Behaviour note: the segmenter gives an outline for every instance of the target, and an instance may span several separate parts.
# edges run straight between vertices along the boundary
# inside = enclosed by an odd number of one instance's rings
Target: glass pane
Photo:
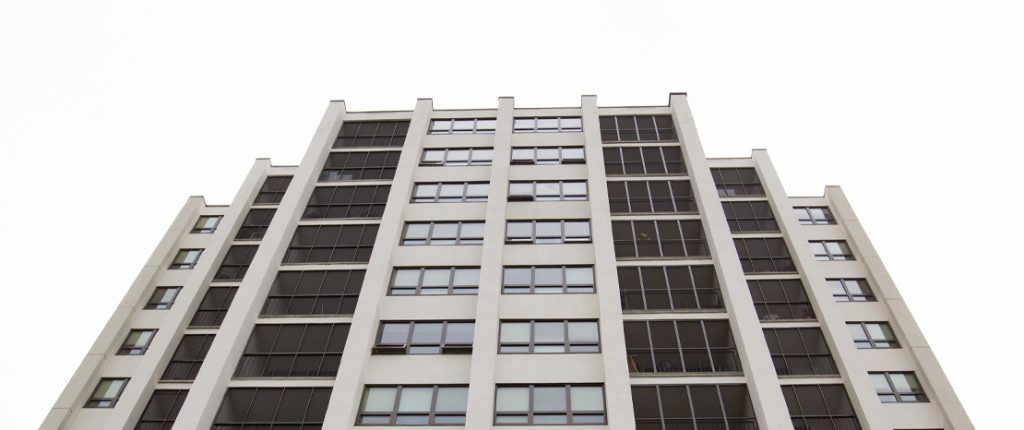
[[[485,184],[468,184],[467,188],[466,197],[478,197],[487,198],[489,191],[489,184],[483,183]]]
[[[415,187],[414,196],[415,198],[426,199],[432,199],[436,194],[437,189],[437,185],[433,184],[422,184]]]
[[[529,389],[526,387],[498,387],[496,394],[496,403],[495,410],[498,412],[525,412],[529,410]]]
[[[559,152],[558,148],[538,148],[537,151],[537,160],[555,161],[559,159]]]
[[[534,121],[531,117],[531,119],[514,119],[514,128],[516,131],[527,130],[532,130],[534,127]]]
[[[431,236],[432,239],[453,239],[457,237],[458,225],[453,223],[437,223],[439,224],[434,224],[433,229]]]
[[[514,198],[517,197],[528,197],[533,195],[533,183],[511,183],[509,189],[509,196]]]
[[[574,343],[597,344],[599,339],[597,322],[587,321],[589,322],[570,322],[568,329],[570,343]]]
[[[430,163],[438,163],[444,160],[444,150],[424,150],[423,157],[423,162]]]
[[[457,130],[464,131],[472,130],[474,126],[474,120],[471,119],[467,120],[454,120],[453,130]]]
[[[594,278],[593,269],[588,267],[571,267],[566,269],[566,281],[568,285],[594,285]]]
[[[438,412],[466,412],[468,397],[468,387],[439,387],[438,390],[435,410]]]
[[[525,322],[520,323],[516,322],[510,322],[506,323],[502,323],[500,331],[500,343],[529,343],[530,324]]]
[[[590,233],[589,222],[585,221],[581,221],[577,222],[566,222],[565,225],[566,233],[566,237],[576,237],[580,238],[585,237],[589,237]]]
[[[395,276],[393,284],[395,286],[399,286],[414,287],[418,284],[420,271],[419,269],[399,269],[395,271]]]
[[[558,118],[542,118],[537,120],[537,129],[546,129],[553,130],[558,128]]]
[[[463,184],[442,184],[440,190],[439,196],[442,198],[455,199],[459,199],[463,196],[464,186]]]
[[[480,269],[456,268],[453,285],[460,286],[475,286],[479,285],[479,279]]]
[[[441,343],[442,323],[417,323],[413,325],[412,344],[417,344],[438,345]]]
[[[562,268],[558,267],[539,267],[535,269],[535,285],[541,286],[542,285],[547,285],[562,286]]]
[[[391,412],[394,407],[394,402],[396,389],[391,387],[369,387],[367,391],[363,412]]]
[[[563,412],[567,410],[566,400],[566,388],[560,386],[556,387],[534,387],[533,410],[536,412]]]
[[[575,117],[570,118],[561,118],[561,127],[563,130],[568,129],[582,129],[582,122],[581,118]]]
[[[556,221],[554,222],[537,222],[536,227],[537,237],[561,237],[561,223]]]
[[[425,239],[428,234],[430,225],[426,224],[407,224],[405,238],[408,239]]]
[[[532,237],[532,224],[529,222],[513,222],[511,221],[507,223],[507,234],[506,232],[508,238],[527,238]]]
[[[474,325],[473,323],[448,323],[445,338],[445,344],[471,345],[473,343]]]
[[[491,161],[493,158],[493,149],[474,149],[472,158],[474,162]]]
[[[584,148],[562,148],[562,155],[563,159],[568,160],[584,160]]]
[[[469,158],[469,150],[449,150],[447,157],[447,162],[466,162]]]
[[[533,161],[534,150],[532,149],[512,149],[512,161]]]
[[[534,338],[536,343],[564,343],[565,339],[565,328],[563,322],[538,322],[534,324]]]
[[[398,410],[400,413],[405,412],[429,412],[433,395],[433,387],[407,387],[402,389]]]
[[[593,386],[585,387],[570,387],[572,411],[604,411],[604,406],[603,391],[602,387]]]
[[[425,286],[445,286],[449,285],[449,280],[451,273],[450,269],[427,269],[424,271],[423,284]]]
[[[477,121],[477,130],[494,130],[496,126],[496,120],[492,119],[481,119]]]
[[[478,239],[483,237],[484,231],[484,223],[463,223],[461,226],[461,232],[460,237],[463,239],[470,239],[474,238]]]
[[[863,329],[859,323],[852,323],[848,324],[848,328],[852,337],[856,341],[860,341],[869,340]]]
[[[876,393],[882,394],[891,393],[892,391],[884,374],[878,373],[873,373],[875,374],[870,374],[876,390]]]
[[[563,194],[566,196],[587,196],[587,187],[585,182],[567,182],[563,184]]]

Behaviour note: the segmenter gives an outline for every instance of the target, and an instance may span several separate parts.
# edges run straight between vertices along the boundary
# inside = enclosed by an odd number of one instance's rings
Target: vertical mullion
[[[698,292],[698,288],[697,284],[696,279],[693,273],[693,266],[686,266],[688,275],[691,281],[692,289],[695,302],[697,309],[704,309],[702,301]]]
[[[686,395],[688,404],[690,411],[690,418],[693,428],[697,428],[697,424],[696,417],[695,408],[693,404],[693,396],[691,392],[691,385],[685,385]]]
[[[643,272],[641,271],[641,267],[631,267],[630,270],[635,270],[638,276],[638,280],[640,285],[641,295],[642,302],[645,310],[649,310],[647,301],[646,290],[643,279]]]
[[[657,360],[655,354],[655,349],[653,343],[653,339],[651,333],[651,329],[650,325],[651,321],[643,321],[646,335],[647,335],[649,355],[652,361],[652,366],[656,374],[658,371],[658,365]]]
[[[436,412],[437,408],[436,404],[438,399],[439,386],[435,385],[432,388],[432,398],[430,403],[430,407],[428,411],[428,425],[433,425],[435,421],[436,417]]]
[[[712,349],[710,345],[709,338],[707,331],[706,322],[705,320],[700,320],[699,322],[701,329],[706,350],[707,355],[712,368],[712,372],[718,372],[719,368],[712,353]]]
[[[672,323],[673,331],[675,335],[676,340],[677,350],[680,360],[683,373],[688,371],[687,366],[686,359],[683,348],[682,344],[682,340],[679,333],[679,323],[682,321],[674,320]]]
[[[564,386],[565,402],[565,411],[567,418],[567,424],[573,424],[573,419],[571,403],[571,385],[567,384]]]
[[[672,291],[674,291],[671,284],[671,281],[667,273],[667,267],[661,265],[660,270],[666,282],[666,288],[669,306],[669,309],[676,309],[674,301],[672,297]]]
[[[630,223],[629,224],[631,229],[632,242],[634,249],[634,257],[640,257],[638,239],[638,235],[637,237],[636,232],[635,223],[636,221],[631,220],[626,222]]]
[[[394,424],[397,422],[397,418],[401,396],[403,389],[403,385],[396,385],[396,390],[394,402],[389,421],[390,424]]]

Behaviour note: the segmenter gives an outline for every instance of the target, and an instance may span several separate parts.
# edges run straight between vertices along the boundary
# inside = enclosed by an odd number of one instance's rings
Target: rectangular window
[[[330,182],[364,180],[390,180],[394,178],[401,151],[375,151],[373,152],[336,152],[329,155],[319,178],[323,182]]]
[[[390,354],[407,355],[430,354],[470,354],[472,350],[474,326],[473,321],[417,321],[413,322],[381,322],[376,344],[373,350],[373,354]]]
[[[220,326],[233,300],[238,287],[211,287],[207,291],[188,327],[195,328],[215,328]]]
[[[254,329],[243,352],[234,376],[241,378],[300,377],[331,377],[336,376],[349,330],[351,324],[257,324]]]
[[[514,133],[544,133],[567,132],[582,132],[582,119],[579,117],[518,117],[514,119]]]
[[[882,403],[907,403],[928,402],[924,390],[916,376],[913,372],[868,372],[874,383],[876,391]]]
[[[121,347],[117,350],[117,355],[143,355],[148,348],[157,330],[153,329],[131,329]]]
[[[548,165],[571,164],[581,164],[585,163],[584,147],[514,147],[512,151],[511,164],[516,165]]]
[[[742,266],[745,273],[792,273],[797,271],[784,240],[780,238],[745,238],[733,240]]]
[[[241,280],[245,275],[258,249],[258,245],[233,245],[230,248],[214,277],[214,281],[230,281]]]
[[[838,370],[820,328],[765,328],[764,332],[770,353],[778,375],[838,375]]]
[[[538,385],[500,385],[496,387],[495,412],[495,424],[500,425],[598,425],[605,424],[605,404],[603,386],[599,385],[573,384]]]
[[[759,319],[763,321],[784,320],[815,320],[815,314],[800,279],[784,279],[782,280],[747,280],[748,285]]]
[[[532,320],[530,321],[501,321],[500,326],[500,353],[594,353],[599,352],[599,333],[597,321],[580,321],[564,320],[560,321]]]
[[[792,421],[794,428],[800,429],[829,430],[860,430],[861,428],[845,389],[843,385],[783,385],[782,390]]]
[[[116,404],[130,378],[101,378],[97,385],[84,407],[87,408],[113,408]]]
[[[538,221],[507,221],[506,228],[506,244],[554,244],[591,242],[590,220],[540,220]]]
[[[258,388],[228,388],[221,405],[214,419],[212,428],[218,430],[279,429],[321,429],[331,393],[331,387],[260,387]]]
[[[272,205],[280,203],[292,179],[292,176],[268,176],[259,191],[253,203],[255,205]]]
[[[637,430],[719,429],[758,430],[757,421],[746,385],[633,385],[632,390],[633,407]],[[805,430],[812,427],[797,427]]]
[[[166,381],[190,381],[195,379],[206,356],[211,346],[215,336],[214,334],[196,334],[192,335],[184,335],[180,343],[171,358],[161,378]]]
[[[218,215],[209,215],[207,216],[200,216],[191,231],[194,234],[209,234],[214,232],[222,219],[222,216]]]
[[[660,266],[618,267],[618,277],[622,310],[634,310],[719,310],[724,308],[714,266],[708,265],[698,266]]]
[[[457,202],[487,202],[489,191],[489,183],[485,182],[439,182],[437,183],[417,183],[414,187],[412,199],[412,203],[434,203]]]
[[[496,120],[492,118],[463,118],[461,119],[435,119],[431,121],[429,134],[440,134],[444,135],[459,134],[492,134],[495,132]]]
[[[658,320],[654,321],[625,321],[624,325],[628,364],[630,373],[702,373],[739,372],[741,368],[734,340],[727,320]]]
[[[400,386],[367,386],[362,397],[358,421],[358,425],[398,425],[402,426],[423,425],[464,425],[468,398],[468,386]]]
[[[390,189],[389,185],[367,185],[365,186],[330,187],[316,187],[311,196],[303,215],[303,219],[334,219],[357,218],[380,218],[383,214],[387,201]]]
[[[765,196],[764,190],[759,180],[756,172],[754,168],[712,168],[711,173],[720,197]]]
[[[159,389],[154,391],[141,416],[135,428],[137,430],[171,430],[178,414],[188,393],[188,390],[175,390]]]
[[[696,213],[697,209],[693,193],[689,181],[619,181],[607,183],[609,196],[610,209],[613,214],[620,214],[637,213],[641,214],[652,213]]]
[[[199,258],[203,251],[203,249],[180,249],[168,268],[172,270],[190,270],[194,268],[197,263]]]
[[[855,344],[858,349],[887,349],[900,348],[896,335],[889,323],[885,322],[847,322],[847,326],[854,340]]]
[[[672,141],[678,141],[671,115],[639,115],[635,116],[621,115],[619,116],[600,116],[600,123],[601,135],[603,143],[659,142]]]
[[[826,279],[826,282],[830,289],[836,302],[864,302],[877,301],[865,279],[851,279]]]
[[[297,227],[295,234],[283,259],[283,264],[318,263],[352,263],[369,261],[379,226],[375,224],[349,224],[347,225],[310,225]]]
[[[163,310],[170,309],[174,302],[182,287],[178,286],[172,287],[157,287],[145,306],[144,309],[151,310]]]
[[[612,221],[612,229],[615,252],[617,259],[647,258],[708,257],[709,252],[700,220],[659,220],[657,221]]]
[[[474,295],[478,292],[480,267],[421,267],[419,268],[394,268],[391,285],[389,295]]]
[[[516,267],[506,266],[503,270],[503,294],[551,294],[574,293],[595,293],[595,284],[593,266],[532,266]]]
[[[584,179],[580,181],[516,181],[510,182],[509,189],[508,201],[576,201],[587,200],[587,183]]]
[[[331,271],[279,271],[273,283],[261,312],[262,316],[348,315],[354,314],[366,270],[333,270]]]
[[[403,234],[401,245],[478,245],[483,243],[484,227],[484,222],[438,222],[406,223]]]
[[[237,234],[234,240],[261,240],[264,236],[276,212],[275,208],[265,209],[254,208],[249,210],[241,225]]]
[[[807,225],[821,225],[836,224],[836,221],[831,211],[828,207],[794,207],[794,211],[800,224]]]
[[[493,154],[493,148],[454,148],[450,149],[424,149],[421,160],[420,166],[488,166],[492,164]]]
[[[655,175],[685,175],[686,171],[683,161],[681,147],[667,146],[665,147],[629,147],[607,148],[603,149],[606,174],[610,176]]]
[[[826,240],[821,241],[810,241],[810,245],[813,253],[816,260],[821,261],[846,261],[855,259],[851,250],[846,241]]]
[[[779,232],[779,227],[775,219],[769,204],[765,201],[724,201],[722,204],[731,232],[735,233],[754,232]]]
[[[399,147],[403,146],[411,121],[397,120],[379,121],[344,122],[337,138],[333,145],[333,149],[356,147]]]

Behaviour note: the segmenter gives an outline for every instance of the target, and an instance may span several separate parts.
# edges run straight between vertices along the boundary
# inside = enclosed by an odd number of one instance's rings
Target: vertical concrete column
[[[736,341],[752,402],[757,414],[760,429],[793,429],[788,411],[758,317],[755,310],[727,221],[697,133],[693,117],[684,94],[671,94],[670,104],[695,198],[698,205],[710,252],[714,261],[719,284],[730,318],[730,326]]]
[[[601,335],[601,347],[604,372],[605,393],[607,405],[616,405],[606,411],[609,429],[634,429],[635,425],[625,346],[623,320],[617,276],[617,261],[614,251],[610,211],[596,96],[586,95],[581,99],[589,198],[591,209],[591,231],[595,260],[595,282],[599,308],[599,328]]]

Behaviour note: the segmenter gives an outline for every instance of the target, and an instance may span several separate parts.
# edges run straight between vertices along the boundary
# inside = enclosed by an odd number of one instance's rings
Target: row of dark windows
[[[626,351],[630,373],[704,373],[737,372],[741,370],[738,354],[727,320],[659,320],[655,321],[624,321]]]
[[[708,257],[709,252],[700,220],[660,220],[658,221],[612,221],[612,229],[615,254],[618,259],[641,258],[669,258],[692,257]]]

